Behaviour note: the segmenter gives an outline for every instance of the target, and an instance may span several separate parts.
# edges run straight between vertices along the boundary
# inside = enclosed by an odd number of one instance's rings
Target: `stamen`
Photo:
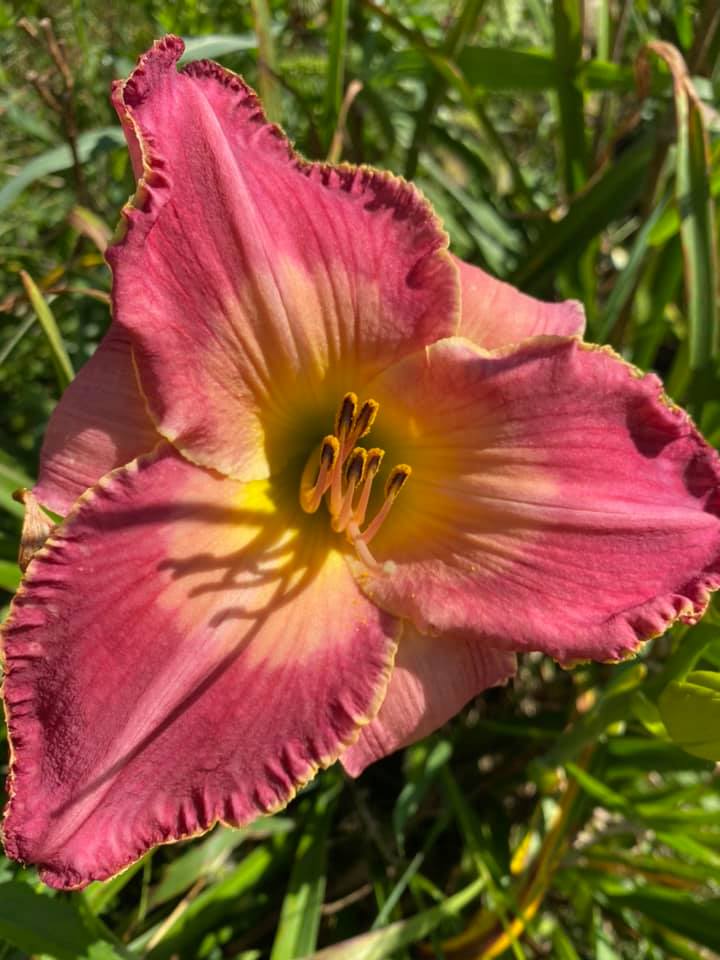
[[[384,451],[379,448],[371,448],[367,454],[363,483],[353,517],[354,522],[360,527],[364,522],[374,479],[380,468],[384,455]]]
[[[363,403],[355,419],[352,431],[348,439],[348,443],[356,444],[358,440],[369,434],[373,425],[379,409],[379,404],[370,398]]]
[[[354,425],[357,408],[358,399],[356,394],[352,392],[348,392],[343,399],[336,415],[334,432],[342,444],[343,443]]]
[[[348,459],[346,465],[345,474],[345,478],[348,485],[352,484],[354,486],[362,480],[364,474],[367,452],[364,448],[356,447]]]
[[[339,511],[332,521],[333,529],[337,532],[343,531],[353,514],[353,499],[356,487],[363,479],[365,473],[367,453],[364,449],[357,447],[348,459],[345,471],[346,487]]]
[[[369,548],[360,535],[358,525],[353,521],[348,526],[346,534],[356,551],[358,556],[368,569],[374,572],[379,573],[383,571],[383,566],[375,558]]]
[[[339,441],[338,467],[333,474],[331,487],[330,502],[330,509],[331,515],[335,516],[341,508],[342,498],[342,466],[349,451],[354,444],[350,436],[354,426],[358,402],[357,394],[348,391],[343,398],[335,417],[335,434]]]
[[[327,435],[323,440],[320,448],[319,461],[319,466],[315,468],[315,460],[312,456],[306,466],[301,481],[300,502],[304,511],[308,513],[316,512],[324,495],[332,481],[334,469],[338,461],[340,446],[338,439],[333,435]],[[310,478],[315,473],[315,481],[310,484]]]
[[[389,512],[395,500],[411,474],[412,470],[410,466],[405,464],[400,464],[393,468],[385,484],[385,500],[380,509],[369,525],[360,535],[360,539],[367,544],[376,535]]]
[[[393,565],[390,560],[382,564],[376,561],[368,546],[385,520],[394,502],[412,472],[410,466],[401,463],[392,469],[385,484],[383,504],[365,530],[360,530],[365,521],[373,484],[384,458],[384,451],[379,448],[366,449],[356,446],[358,441],[369,434],[379,410],[379,404],[373,399],[365,400],[358,409],[358,395],[350,391],[343,397],[335,417],[334,434],[326,436],[306,466],[301,480],[300,499],[303,510],[311,514],[317,510],[324,496],[328,494],[327,504],[333,530],[343,532],[354,547],[360,560],[370,569],[377,573],[389,572]]]
[[[395,465],[391,471],[386,482],[384,491],[386,498],[392,498],[393,502],[398,495],[400,491],[408,479],[412,472],[412,468],[405,464]]]

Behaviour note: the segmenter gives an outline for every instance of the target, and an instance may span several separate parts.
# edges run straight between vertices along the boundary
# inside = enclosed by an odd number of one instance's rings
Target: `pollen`
[[[379,411],[379,404],[373,399],[366,400],[360,404],[356,393],[345,393],[336,413],[333,433],[325,436],[308,460],[301,479],[299,500],[303,510],[308,513],[316,513],[324,499],[330,516],[332,529],[339,533],[344,533],[362,561],[371,569],[377,571],[384,569],[374,558],[368,545],[385,521],[393,504],[412,472],[410,465],[398,464],[390,470],[384,485],[384,500],[374,516],[368,522],[367,513],[374,482],[380,470],[385,455],[382,449],[375,447],[368,449],[357,445],[371,430]]]

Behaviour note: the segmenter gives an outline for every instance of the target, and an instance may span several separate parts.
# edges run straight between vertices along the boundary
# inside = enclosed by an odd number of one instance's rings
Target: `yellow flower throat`
[[[379,404],[370,398],[359,405],[357,396],[351,392],[345,395],[335,417],[334,432],[326,436],[308,461],[302,475],[299,496],[302,509],[308,513],[316,512],[325,496],[333,530],[344,532],[360,558],[372,570],[382,569],[370,551],[368,545],[385,520],[397,496],[412,472],[410,466],[402,463],[392,468],[385,483],[384,500],[374,517],[366,524],[366,517],[374,480],[380,468],[385,452],[379,448],[366,449],[355,444],[369,434],[379,410]]]

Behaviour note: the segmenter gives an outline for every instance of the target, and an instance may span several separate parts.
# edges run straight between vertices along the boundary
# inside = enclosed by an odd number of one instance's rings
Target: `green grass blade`
[[[667,315],[668,307],[675,302],[682,283],[683,265],[679,237],[675,236],[670,242],[656,251],[649,261],[639,286],[634,302],[636,306],[633,315],[633,324],[628,335],[631,348],[630,360],[643,369],[653,368],[659,350],[668,333],[669,325]],[[643,307],[641,319],[639,307]],[[667,392],[673,396],[668,385]]]
[[[212,929],[244,894],[256,888],[265,877],[273,871],[282,868],[285,862],[284,851],[286,837],[278,837],[274,843],[267,843],[257,847],[223,877],[183,905],[183,909],[170,914],[170,921],[161,922],[131,943],[130,948],[133,952],[142,953],[152,960],[168,960],[173,956],[194,956],[194,948],[205,932]]]
[[[557,71],[557,95],[559,104],[563,177],[567,193],[572,196],[584,183],[587,176],[587,147],[585,139],[585,122],[583,93],[577,79],[582,60],[582,21],[583,5],[582,0],[553,0],[554,49]]]
[[[595,18],[597,42],[597,54],[599,58],[605,61],[609,61],[611,54],[611,13],[609,0],[598,0],[595,7]]]
[[[397,799],[393,810],[392,819],[396,842],[400,851],[404,853],[405,833],[409,821],[418,811],[426,795],[437,779],[441,771],[452,755],[452,747],[448,740],[441,739],[436,742],[425,740],[414,746],[408,756],[416,761],[416,768],[413,775],[408,778]]]
[[[405,175],[409,180],[415,176],[421,149],[427,140],[434,114],[446,88],[444,78],[436,71],[427,85],[423,102],[416,117],[412,140],[406,157],[405,168]],[[455,61],[463,48],[468,37],[475,27],[485,0],[465,0],[459,15],[449,33],[443,48],[444,54]]]
[[[327,843],[337,800],[343,785],[333,777],[334,782],[329,789],[317,793],[309,802],[311,809],[304,822],[304,831],[298,843],[295,859],[269,960],[294,960],[315,950],[320,921],[320,913],[324,897],[326,882]]]
[[[30,488],[34,483],[21,467],[17,465],[9,455],[0,449],[0,508],[13,516],[22,520],[24,513],[24,506],[12,498],[13,492],[20,488]]]
[[[61,145],[43,153],[28,161],[20,171],[0,188],[0,214],[4,211],[28,186],[45,176],[71,169],[74,161],[70,147],[66,145]],[[84,164],[94,155],[113,149],[125,143],[124,135],[119,127],[104,127],[98,129],[87,131],[78,137],[76,146],[79,161]]]
[[[631,908],[639,912],[678,934],[715,951],[720,950],[720,898],[705,898],[703,902],[699,902],[689,894],[668,890],[662,887],[649,885],[631,892],[612,891],[608,898],[608,906]]]
[[[542,93],[556,90],[563,77],[554,56],[547,50],[534,48],[522,49],[509,49],[488,44],[473,44],[465,47],[456,59],[467,83],[477,91],[504,93]],[[636,85],[635,73],[631,67],[597,58],[576,63],[573,74],[575,86],[579,89],[592,92],[634,93]],[[650,91],[656,95],[666,93],[670,85],[668,76],[654,72],[650,78]]]
[[[446,920],[457,917],[460,912],[480,895],[484,888],[484,881],[476,880],[460,891],[449,897],[441,904],[405,920],[398,921],[382,929],[358,936],[314,953],[308,960],[385,960],[403,948],[427,936]]]
[[[677,48],[666,42],[651,42],[647,48],[668,63],[673,78],[676,121],[677,150],[676,155],[676,198],[681,221],[680,234],[685,264],[685,279],[689,335],[689,366],[693,371],[705,367],[720,351],[720,318],[718,314],[718,274],[717,239],[711,175],[712,162],[703,106],[688,73],[687,67]]]
[[[139,870],[143,867],[146,858],[144,857],[135,862],[127,869],[115,877],[107,881],[99,881],[92,883],[83,891],[82,896],[89,911],[94,915],[100,915],[111,904]]]
[[[251,0],[251,7],[257,40],[258,52],[258,87],[268,119],[278,123],[282,116],[281,89],[275,74],[277,66],[274,38],[272,28],[272,18],[267,0]]]
[[[457,62],[466,80],[473,88],[491,92],[529,92],[538,93],[554,89],[558,81],[558,73],[556,64],[553,58],[548,52],[541,50],[513,50],[487,45],[472,45],[466,47],[458,57]]]
[[[652,231],[661,218],[670,198],[666,196],[662,198],[638,232],[627,262],[621,273],[617,278],[607,302],[601,322],[594,336],[597,342],[604,343],[608,341],[620,318],[622,312],[631,298],[634,291],[649,248]]]
[[[326,135],[328,145],[338,122],[343,98],[344,86],[349,0],[332,0],[331,14],[329,26],[328,47],[328,59],[324,107],[325,113]]]
[[[489,266],[499,274],[504,272],[503,267],[508,258],[508,253],[520,256],[523,250],[523,240],[515,228],[507,224],[497,213],[490,203],[481,199],[472,197],[456,183],[429,154],[422,154],[422,167],[429,174],[469,217],[468,232],[473,236]]]
[[[611,810],[627,808],[628,804],[624,796],[609,788],[599,779],[572,762],[567,762],[566,767],[567,771],[578,783],[585,792],[604,807]]]
[[[690,367],[696,369],[705,365],[710,357],[716,357],[720,348],[720,327],[718,313],[718,271],[714,206],[710,191],[708,139],[701,108],[698,102],[688,97],[688,114],[678,134],[677,175],[678,202],[682,217],[680,234],[684,252],[690,348]]]
[[[560,926],[556,926],[553,932],[552,941],[554,960],[581,960],[580,956],[576,951],[569,937]]]
[[[217,827],[202,842],[192,845],[176,860],[169,864],[164,872],[161,880],[152,890],[149,900],[149,908],[153,909],[169,900],[186,892],[200,879],[213,875],[225,861],[231,852],[244,842],[248,831],[221,827]]]
[[[21,577],[21,573],[17,564],[0,558],[0,588],[10,593],[14,593],[19,585]]]
[[[256,34],[248,32],[243,34],[229,34],[215,35],[211,34],[197,37],[184,37],[185,51],[179,62],[180,66],[191,61],[208,58],[212,59],[239,52],[256,50],[258,46],[258,38]]]
[[[92,924],[88,923],[72,901],[48,896],[34,891],[28,884],[14,881],[0,884],[0,937],[28,954],[46,954],[58,960],[74,960],[87,955],[92,948],[92,955],[103,960],[114,960],[123,955],[118,953],[108,941],[98,940],[97,932]]]
[[[74,377],[74,372],[53,313],[38,287],[26,271],[20,271],[21,279],[29,300],[37,316],[48,341],[56,371],[57,378],[61,391],[65,389]]]
[[[542,232],[537,242],[528,252],[521,267],[511,280],[514,284],[531,292],[552,282],[559,266],[581,254],[587,246],[609,223],[627,213],[638,199],[647,176],[648,165],[653,153],[653,143],[642,140],[625,151],[604,173],[576,199],[563,219],[556,223],[550,223]]]
[[[0,367],[6,363],[13,351],[32,327],[35,323],[37,318],[32,314],[19,325],[14,333],[5,343],[0,351]]]

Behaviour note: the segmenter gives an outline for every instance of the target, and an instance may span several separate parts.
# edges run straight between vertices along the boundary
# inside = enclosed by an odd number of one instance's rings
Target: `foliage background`
[[[0,594],[7,602],[19,579],[15,558],[21,511],[9,492],[32,481],[45,423],[68,378],[89,356],[108,325],[108,274],[101,253],[133,184],[107,88],[157,36],[169,30],[189,38],[189,56],[212,56],[247,77],[304,154],[385,166],[416,180],[443,217],[456,252],[538,296],[579,298],[588,307],[588,339],[610,343],[634,364],[660,372],[673,398],[689,408],[711,442],[720,443],[715,199],[720,191],[720,138],[716,106],[720,89],[720,7],[715,0],[256,0],[143,0],[122,5],[91,0],[11,3],[0,1],[0,261]],[[69,896],[42,888],[34,872],[0,860],[0,960],[37,954],[61,958],[183,957],[288,960],[313,954],[334,960],[424,957],[467,958],[694,958],[720,956],[720,797],[712,760],[720,758],[720,615],[711,610],[701,626],[676,628],[648,646],[637,660],[619,666],[583,665],[564,673],[546,658],[526,657],[513,686],[485,694],[433,738],[376,765],[354,783],[328,770],[281,815],[236,832],[218,828],[205,838],[160,849],[114,880]],[[673,80],[656,40],[674,45],[687,65],[693,86]]]

